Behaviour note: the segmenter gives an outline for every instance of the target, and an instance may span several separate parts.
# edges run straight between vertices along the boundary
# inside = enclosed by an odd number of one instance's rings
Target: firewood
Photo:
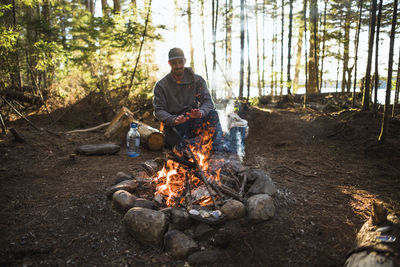
[[[105,133],[106,138],[120,144],[125,144],[126,140],[126,135],[129,129],[130,122],[134,122],[138,124],[138,131],[140,135],[141,143],[150,150],[161,150],[164,145],[164,137],[162,133],[156,129],[142,122],[135,120],[132,112],[126,107],[122,107],[115,118],[112,120]]]
[[[243,195],[244,190],[247,180],[247,173],[244,173],[244,175],[240,189],[239,194],[240,197],[244,196]]]

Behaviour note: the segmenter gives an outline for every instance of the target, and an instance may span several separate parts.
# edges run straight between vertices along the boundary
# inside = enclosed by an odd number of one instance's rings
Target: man
[[[195,74],[191,68],[185,68],[186,59],[181,48],[172,48],[168,53],[169,58],[168,62],[171,68],[171,72],[157,82],[154,89],[154,98],[153,103],[155,116],[165,125],[164,130],[166,146],[170,148],[179,145],[181,141],[181,137],[185,139],[191,139],[196,137],[199,129],[205,125],[214,130],[214,134],[213,141],[216,146],[215,139],[220,139],[222,132],[217,112],[215,111],[215,107],[205,81],[200,75]]]

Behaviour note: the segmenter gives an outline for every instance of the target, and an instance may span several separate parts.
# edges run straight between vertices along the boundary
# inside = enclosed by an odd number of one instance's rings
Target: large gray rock
[[[128,180],[132,180],[133,178],[133,176],[124,172],[118,172],[116,175],[115,179],[114,180],[114,184],[117,184],[123,181]]]
[[[199,251],[192,254],[188,257],[188,260],[189,264],[197,266],[202,265],[210,265],[216,263],[220,261],[223,255],[223,252],[219,250],[210,250],[206,251]]]
[[[161,245],[163,238],[164,233],[167,227],[167,222],[165,214],[159,211],[143,208],[138,207],[134,207],[128,211],[125,215],[123,219],[124,224],[127,230],[134,238],[140,242],[151,245],[156,246]]]
[[[114,207],[120,212],[124,214],[125,213],[134,206],[134,202],[136,198],[135,196],[124,190],[119,190],[115,192],[112,197]]]
[[[187,257],[189,254],[197,250],[198,246],[196,242],[191,238],[182,232],[178,230],[173,230],[168,232],[167,232],[164,237],[164,244],[167,252],[173,257],[178,259]]]
[[[136,198],[134,201],[133,205],[134,207],[138,207],[150,209],[154,209],[155,206],[153,202],[149,200],[142,198]]]
[[[249,171],[248,176],[249,181],[254,181],[253,185],[252,185],[248,191],[249,195],[260,194],[269,194],[267,195],[273,196],[277,191],[277,190],[270,176],[262,170],[256,169]]]
[[[246,214],[246,210],[245,205],[241,202],[237,200],[228,200],[221,208],[221,212],[225,215],[228,220],[232,220],[241,218],[245,216]]]
[[[173,224],[174,228],[174,229],[183,230],[191,226],[192,225],[192,221],[188,212],[185,208],[177,207],[175,207],[171,209],[170,213],[171,223]]]
[[[83,145],[76,148],[74,152],[77,154],[82,155],[92,156],[93,155],[109,155],[117,153],[120,151],[120,146],[115,144],[91,144],[89,145]]]
[[[267,220],[273,217],[275,212],[275,207],[273,201],[273,200],[269,195],[265,194],[258,194],[260,195],[255,195],[250,197],[247,201],[247,211],[248,217],[249,219],[258,221],[261,220]]]
[[[136,188],[137,188],[138,184],[136,181],[132,180],[126,180],[112,186],[107,192],[106,195],[108,199],[111,199],[114,193],[119,190],[123,190],[133,193]]]

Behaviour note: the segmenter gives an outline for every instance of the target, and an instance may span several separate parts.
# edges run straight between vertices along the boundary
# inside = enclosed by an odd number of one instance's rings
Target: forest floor
[[[375,199],[382,200],[389,211],[400,215],[400,117],[392,119],[385,145],[378,145],[376,141],[380,127],[380,121],[371,112],[349,111],[338,113],[327,113],[299,107],[273,108],[253,107],[245,114],[251,128],[246,143],[245,166],[260,168],[269,173],[279,190],[275,198],[276,212],[274,219],[257,224],[242,220],[232,223],[235,234],[219,266],[342,266],[349,251],[354,245],[356,233],[368,218],[370,202]],[[163,152],[151,152],[143,149],[140,158],[128,158],[123,149],[113,156],[70,156],[78,145],[108,142],[104,138],[104,129],[94,132],[62,134],[60,138],[45,131],[36,131],[21,119],[7,125],[17,129],[26,140],[25,144],[16,142],[10,133],[0,141],[0,266],[93,265],[103,266],[120,265],[144,266],[155,265],[173,266],[185,264],[173,260],[164,251],[139,244],[125,230],[122,223],[122,216],[113,209],[105,194],[114,181],[117,171],[132,172],[139,163],[161,156]],[[73,129],[93,126],[112,120],[119,105],[91,96],[66,110],[57,110],[52,114],[56,119],[65,112],[61,119],[49,128],[56,133]],[[50,124],[47,115],[32,115],[28,118],[39,127],[46,127]],[[140,112],[151,111],[151,102],[141,106]],[[157,126],[153,119],[148,119],[146,123]]]

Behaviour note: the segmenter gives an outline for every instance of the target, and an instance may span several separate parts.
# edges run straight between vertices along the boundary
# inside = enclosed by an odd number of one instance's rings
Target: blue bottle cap
[[[137,123],[132,123],[134,122],[130,123],[130,128],[137,128]]]

